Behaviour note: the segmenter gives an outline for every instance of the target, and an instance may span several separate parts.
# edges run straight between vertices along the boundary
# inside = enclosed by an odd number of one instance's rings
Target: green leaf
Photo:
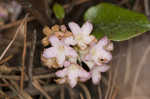
[[[53,7],[53,9],[55,16],[59,19],[63,19],[65,15],[65,12],[63,7],[61,7],[63,6],[57,3],[55,3]]]
[[[147,18],[147,17],[142,14],[138,13],[122,8],[119,7],[112,4],[104,3],[102,3],[98,5],[93,7],[89,8],[84,15],[84,19],[90,21],[94,24],[94,28],[93,33],[97,38],[100,38],[105,35],[109,37],[110,40],[119,41],[127,40],[134,37],[139,35],[149,30],[150,30],[150,23]]]

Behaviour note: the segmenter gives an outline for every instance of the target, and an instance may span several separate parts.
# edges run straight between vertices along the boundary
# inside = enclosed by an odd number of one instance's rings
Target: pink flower
[[[106,72],[109,68],[109,66],[105,65],[100,65],[102,66],[97,66],[93,67],[91,71],[90,71],[92,79],[93,84],[98,84],[101,79],[101,72]]]
[[[109,42],[109,44],[105,46],[105,49],[108,51],[112,51],[114,48],[112,41],[110,44]]]
[[[75,40],[76,41],[78,46],[82,49],[84,49],[87,47],[87,43],[88,44],[95,38],[92,36],[90,36],[91,30],[92,32],[93,27],[91,23],[87,22],[80,28],[80,26],[74,22],[71,22],[68,24],[74,36]]]
[[[62,41],[61,41],[55,36],[51,36],[49,39],[49,40],[51,44],[53,46],[44,50],[43,55],[45,58],[51,58],[55,57],[57,61],[58,64],[62,67],[65,61],[66,56],[74,58],[77,58],[77,54],[75,50],[74,49],[70,47]]]
[[[61,78],[61,84],[63,80],[63,82],[66,82],[67,81],[70,85],[72,88],[76,86],[74,85],[76,85],[78,80],[83,81],[85,81],[89,79],[90,78],[90,74],[86,71],[80,66],[77,64],[69,64],[71,65],[64,68],[65,69],[56,72],[56,75]]]
[[[89,53],[85,56],[85,60],[88,61],[92,61],[96,64],[99,65],[103,65],[101,64],[109,62],[112,58],[112,56],[110,52],[105,49],[105,46],[108,45],[109,43],[109,41],[107,37],[105,37],[100,40],[99,41],[97,44],[95,44],[92,46],[91,47],[89,50]],[[111,46],[114,46],[112,45],[110,46],[109,44],[109,46],[109,49],[112,48]]]
[[[67,37],[63,39],[64,43],[68,45],[76,45],[76,41],[74,40],[72,36],[68,37]]]

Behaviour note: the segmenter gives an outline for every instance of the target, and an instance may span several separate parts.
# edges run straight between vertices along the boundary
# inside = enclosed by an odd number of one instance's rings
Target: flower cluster
[[[61,68],[61,71],[60,69],[56,72],[56,76],[60,78],[56,80],[59,84],[65,83],[69,83],[71,87],[75,87],[78,81],[84,82],[90,79],[91,77],[93,84],[98,84],[101,78],[101,72],[106,72],[109,68],[110,67],[106,64],[112,59],[111,51],[113,50],[113,46],[112,42],[110,42],[106,36],[101,39],[98,41],[94,36],[90,34],[92,31],[93,27],[91,23],[87,22],[81,27],[77,24],[74,22],[70,22],[68,25],[71,31],[71,32],[68,31],[65,25],[59,26],[57,25],[53,26],[50,30],[47,26],[43,31],[46,36],[42,41],[44,46],[50,45],[50,47],[44,50],[41,58],[44,64],[48,66],[50,68]],[[89,69],[89,71],[85,70],[82,65],[84,62]]]

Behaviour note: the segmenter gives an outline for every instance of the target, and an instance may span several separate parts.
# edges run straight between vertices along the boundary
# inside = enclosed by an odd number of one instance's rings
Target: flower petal
[[[64,78],[62,78],[55,81],[60,84],[64,84],[66,81],[66,79]]]
[[[91,36],[84,36],[84,40],[85,44],[89,44],[94,38]]]
[[[93,28],[93,25],[89,22],[87,20],[86,24],[85,22],[81,28],[82,32],[84,35],[88,35],[92,32]]]
[[[104,59],[100,57],[104,54],[97,53],[94,57],[93,55],[92,58],[95,63],[95,64],[100,65],[102,65],[102,63],[100,63],[100,59]]]
[[[69,73],[68,71],[68,77],[69,83],[72,88],[75,87],[75,86],[77,83],[78,72],[73,70],[72,69]],[[73,68],[71,67],[70,67],[68,68]]]
[[[89,54],[85,56],[84,59],[86,60],[90,60],[91,58],[91,54]]]
[[[56,57],[57,61],[59,65],[63,66],[65,60],[65,56],[64,53],[60,53],[62,54],[58,54]]]
[[[73,34],[76,35],[80,33],[81,33],[81,29],[79,25],[77,23],[73,22],[69,22],[69,24],[68,25]]]
[[[79,78],[80,81],[83,82],[87,81],[89,79],[87,78]]]
[[[104,37],[98,41],[97,46],[96,44],[97,47],[101,47],[101,48],[107,45],[109,42],[108,38],[106,36]]]
[[[69,61],[65,61],[64,63],[64,67],[66,67],[70,66],[70,62]]]
[[[78,42],[78,46],[81,47],[79,48],[83,50],[87,48],[87,45],[86,44],[82,42]]]
[[[81,69],[79,72],[79,77],[89,79],[90,78],[90,74],[82,68]]]
[[[105,48],[107,51],[111,51],[115,48],[114,47],[112,42],[108,44]]]
[[[63,40],[65,44],[70,45],[75,45],[77,43],[73,38],[71,35],[70,37],[68,37]]]
[[[93,84],[98,84],[101,78],[101,74],[98,72],[93,72],[92,75],[92,80]]]
[[[49,40],[51,44],[51,45],[55,47],[60,45],[60,43],[59,39],[55,36],[51,36],[49,39]]]
[[[92,67],[95,66],[95,62],[91,61],[84,61],[88,67],[90,69],[94,68]]]
[[[72,88],[76,86],[77,82],[77,78],[71,78],[70,80],[69,78],[69,83]]]
[[[97,66],[96,69],[97,71],[102,72],[106,72],[110,67],[107,65],[103,65],[101,66]]]
[[[65,77],[67,74],[67,69],[65,67],[65,69],[57,71],[55,74],[57,75],[55,76],[61,77]]]
[[[98,60],[103,59],[106,60],[102,63],[108,63],[112,58],[112,54],[110,52],[106,51],[103,49],[99,51],[99,59]],[[97,52],[97,54],[98,54],[98,53]]]
[[[43,55],[45,58],[49,58],[56,57],[57,53],[56,55],[57,51],[57,49],[55,47],[52,47],[45,49],[43,53]]]
[[[73,57],[77,57],[78,55],[76,51],[72,48],[71,47],[66,47],[65,54],[65,55]]]

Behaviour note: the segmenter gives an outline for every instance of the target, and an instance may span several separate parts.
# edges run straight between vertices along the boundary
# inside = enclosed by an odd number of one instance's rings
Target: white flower
[[[94,84],[98,84],[101,79],[101,72],[106,72],[109,68],[110,67],[106,65],[102,65],[100,66],[96,66],[93,68],[92,69],[90,72],[91,73],[92,81]]]
[[[68,24],[74,36],[75,40],[76,41],[78,46],[82,49],[84,49],[87,47],[87,43],[88,44],[95,38],[92,36],[90,36],[91,30],[92,32],[93,27],[91,23],[87,22],[80,28],[80,26],[74,22],[71,22]]]
[[[85,56],[85,60],[88,61],[92,61],[96,64],[99,65],[103,65],[101,64],[109,62],[112,58],[112,56],[110,52],[105,49],[105,47],[108,43],[109,45],[109,41],[107,37],[103,37],[101,40],[98,40],[100,41],[96,44],[90,47],[92,48],[89,49],[89,53]],[[109,46],[111,49],[110,45]]]
[[[61,41],[55,36],[51,36],[49,39],[49,40],[51,44],[53,46],[44,50],[43,55],[45,58],[51,58],[55,57],[57,59],[57,63],[62,67],[65,61],[66,56],[70,57],[77,58],[77,54],[75,50],[74,49],[70,47],[62,41]]]
[[[60,83],[65,82],[67,81],[73,89],[74,86],[75,88],[75,84],[76,85],[78,80],[83,81],[85,81],[89,79],[90,77],[90,73],[89,73],[82,68],[82,67],[77,64],[69,64],[71,65],[64,68],[65,69],[56,72],[56,76],[57,76],[61,78]]]
[[[113,43],[111,41],[109,44],[105,46],[105,49],[108,51],[112,51],[114,48]]]
[[[76,41],[74,40],[72,36],[68,37],[67,37],[63,39],[64,43],[68,45],[76,45]]]

